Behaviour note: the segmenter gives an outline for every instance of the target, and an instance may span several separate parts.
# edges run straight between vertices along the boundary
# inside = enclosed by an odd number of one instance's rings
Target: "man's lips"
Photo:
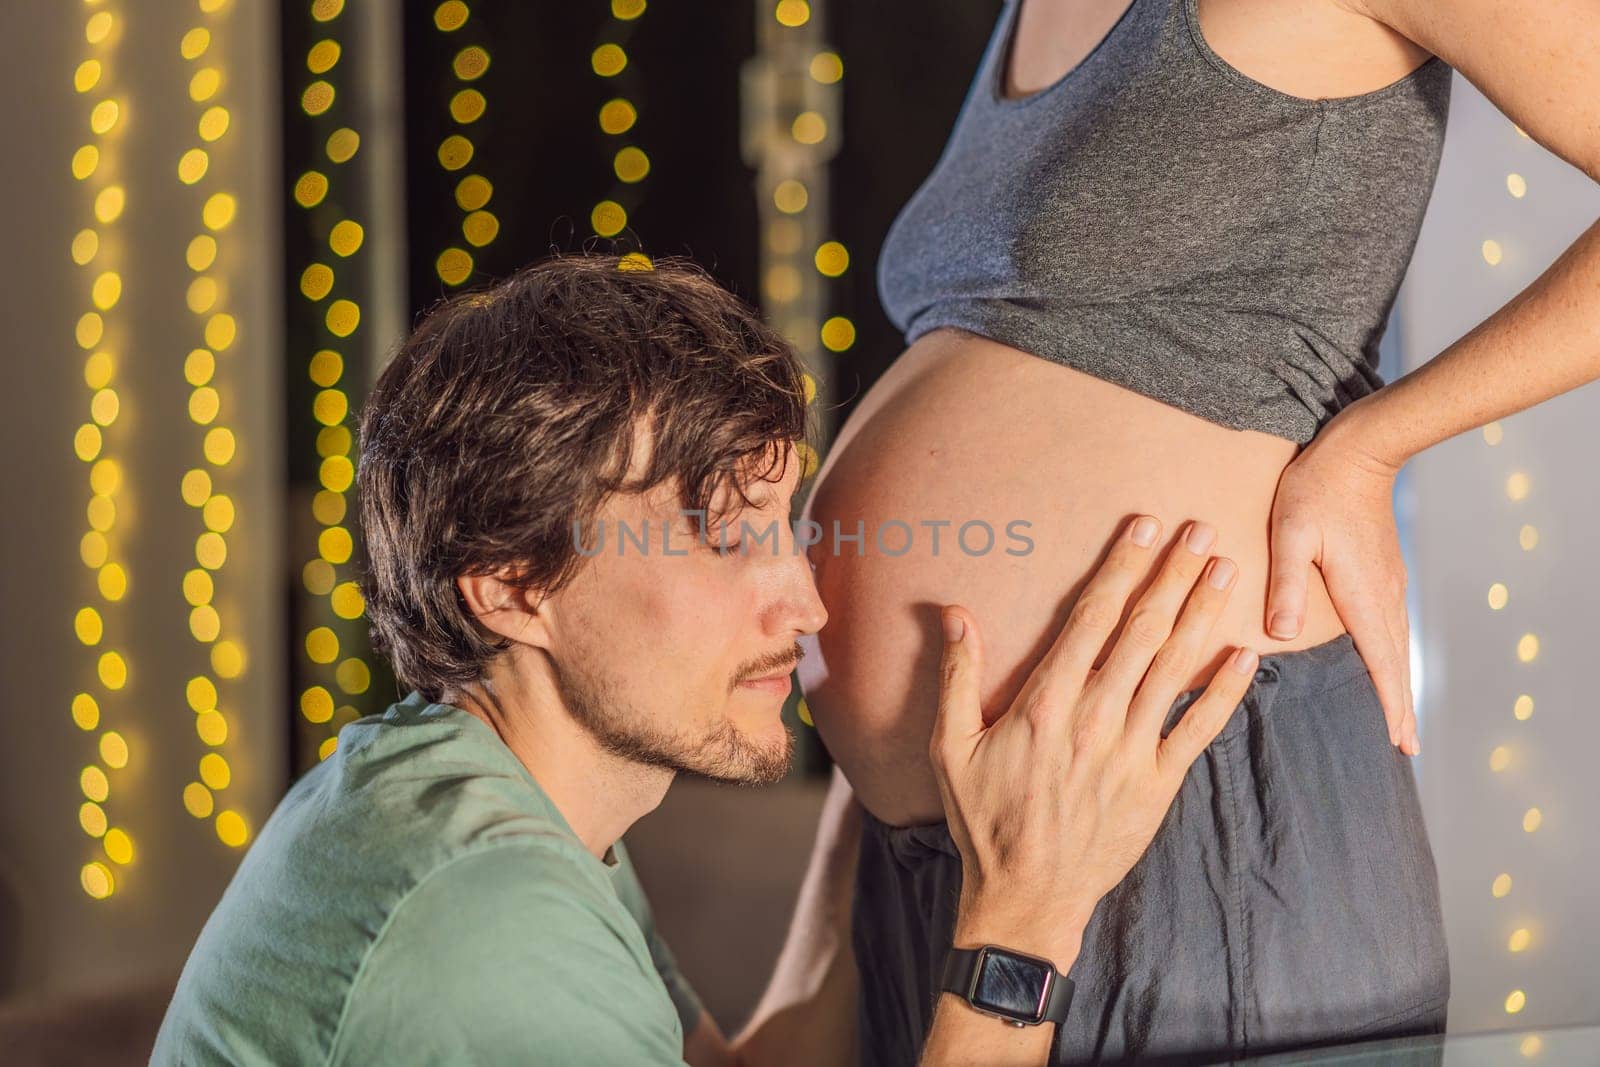
[[[747,679],[740,682],[740,686],[773,693],[788,693],[791,687],[791,671],[786,671],[780,674],[770,674]]]

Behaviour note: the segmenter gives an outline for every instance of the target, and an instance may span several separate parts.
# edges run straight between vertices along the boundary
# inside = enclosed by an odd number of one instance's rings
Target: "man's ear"
[[[468,609],[478,622],[493,632],[516,642],[543,649],[550,648],[554,608],[551,597],[545,596],[537,588],[521,589],[506,580],[513,572],[506,568],[493,574],[461,576],[456,579],[456,585]]]

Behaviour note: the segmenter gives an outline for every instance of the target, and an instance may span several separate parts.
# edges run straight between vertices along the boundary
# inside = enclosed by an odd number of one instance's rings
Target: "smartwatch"
[[[1018,1027],[1037,1025],[1046,1021],[1060,1023],[1066,1019],[1074,991],[1074,983],[1048,960],[993,945],[986,945],[973,949],[952,948],[946,958],[939,990],[960,995],[978,1012],[996,1017]]]

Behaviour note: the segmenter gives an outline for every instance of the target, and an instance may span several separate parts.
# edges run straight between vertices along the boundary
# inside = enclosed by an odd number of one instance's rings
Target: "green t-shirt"
[[[251,847],[191,952],[158,1035],[153,1064],[273,1064],[488,1063],[681,1064],[684,1033],[697,1021],[701,1006],[654,927],[650,909],[620,841],[602,861],[587,851],[537,783],[488,725],[456,707],[428,703],[415,691],[386,712],[345,726],[336,752],[292,786]]]

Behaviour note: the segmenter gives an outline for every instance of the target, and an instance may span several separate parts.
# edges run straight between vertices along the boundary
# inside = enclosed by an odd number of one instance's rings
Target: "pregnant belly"
[[[1345,632],[1316,569],[1311,567],[1306,623],[1299,637],[1281,642],[1265,633],[1269,516],[1278,478],[1298,446],[1280,437],[1225,428],[1089,375],[966,333],[940,329],[917,340],[864,396],[835,440],[807,501],[805,517],[821,526],[820,542],[809,550],[830,622],[807,645],[798,673],[817,729],[864,805],[880,820],[899,825],[938,820],[943,812],[926,753],[937,696],[940,605],[959,602],[974,612],[985,642],[983,705],[992,716],[1005,709],[1050,644],[1113,537],[1134,514],[1150,513],[1163,521],[1160,551],[1173,543],[1189,519],[1203,519],[1218,529],[1213,551],[1239,565],[1239,578],[1200,666],[1185,688],[1201,688],[1233,647],[1245,643],[1262,653],[1310,647]]]

